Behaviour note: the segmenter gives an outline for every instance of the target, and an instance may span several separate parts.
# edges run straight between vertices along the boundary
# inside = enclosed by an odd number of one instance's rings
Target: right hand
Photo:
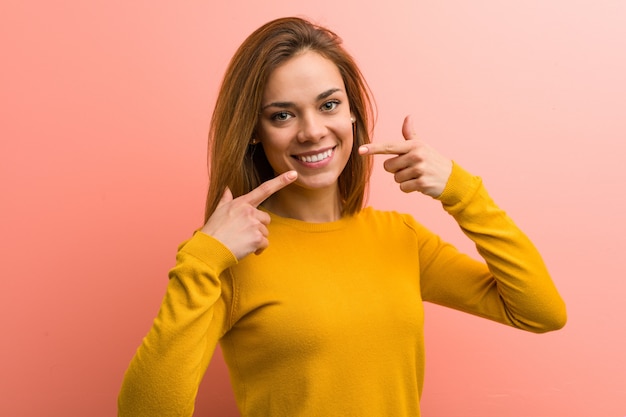
[[[289,171],[263,183],[253,190],[246,194],[234,199],[230,189],[226,189],[216,209],[202,229],[202,232],[211,236],[218,240],[223,244],[240,260],[251,253],[260,254],[268,245],[268,231],[267,226],[270,222],[270,216],[257,208],[260,204],[273,194],[295,181],[297,177],[296,171]]]

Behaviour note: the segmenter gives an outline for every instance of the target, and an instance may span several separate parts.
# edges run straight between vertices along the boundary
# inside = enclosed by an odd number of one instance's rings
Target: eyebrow
[[[286,108],[291,108],[295,107],[295,103],[291,102],[273,102],[262,106],[261,111],[263,111],[267,108],[271,107]],[[332,88],[321,93],[316,97],[316,101],[322,100],[341,90],[340,88]]]

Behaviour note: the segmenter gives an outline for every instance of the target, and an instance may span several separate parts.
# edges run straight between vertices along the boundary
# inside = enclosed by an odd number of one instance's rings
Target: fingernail
[[[358,149],[358,153],[361,154],[366,154],[368,152],[368,148],[365,146],[360,146]]]
[[[295,171],[288,171],[286,175],[289,180],[294,180],[297,176],[297,172]]]

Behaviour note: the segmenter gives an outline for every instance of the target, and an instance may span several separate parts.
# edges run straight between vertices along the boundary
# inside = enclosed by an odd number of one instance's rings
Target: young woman
[[[196,392],[218,341],[222,346],[241,416],[420,416],[419,403],[424,374],[423,301],[433,302],[533,332],[543,332],[561,328],[566,320],[565,307],[535,247],[490,198],[478,177],[472,175],[419,140],[408,117],[403,126],[404,141],[370,144],[372,114],[368,90],[359,70],[334,33],[298,18],[283,18],[263,25],[242,44],[230,63],[215,108],[210,131],[210,182],[204,226],[180,247],[160,311],[127,370],[119,399],[119,416],[192,416]],[[437,199],[476,245],[484,263],[463,255],[408,215],[362,207],[373,154],[391,154],[384,165],[405,193],[417,191]]]

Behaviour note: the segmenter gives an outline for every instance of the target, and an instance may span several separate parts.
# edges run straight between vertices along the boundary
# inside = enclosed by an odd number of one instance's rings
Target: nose
[[[300,124],[297,139],[301,142],[319,142],[327,133],[327,128],[324,123],[323,116],[315,113],[308,113],[300,117]]]

